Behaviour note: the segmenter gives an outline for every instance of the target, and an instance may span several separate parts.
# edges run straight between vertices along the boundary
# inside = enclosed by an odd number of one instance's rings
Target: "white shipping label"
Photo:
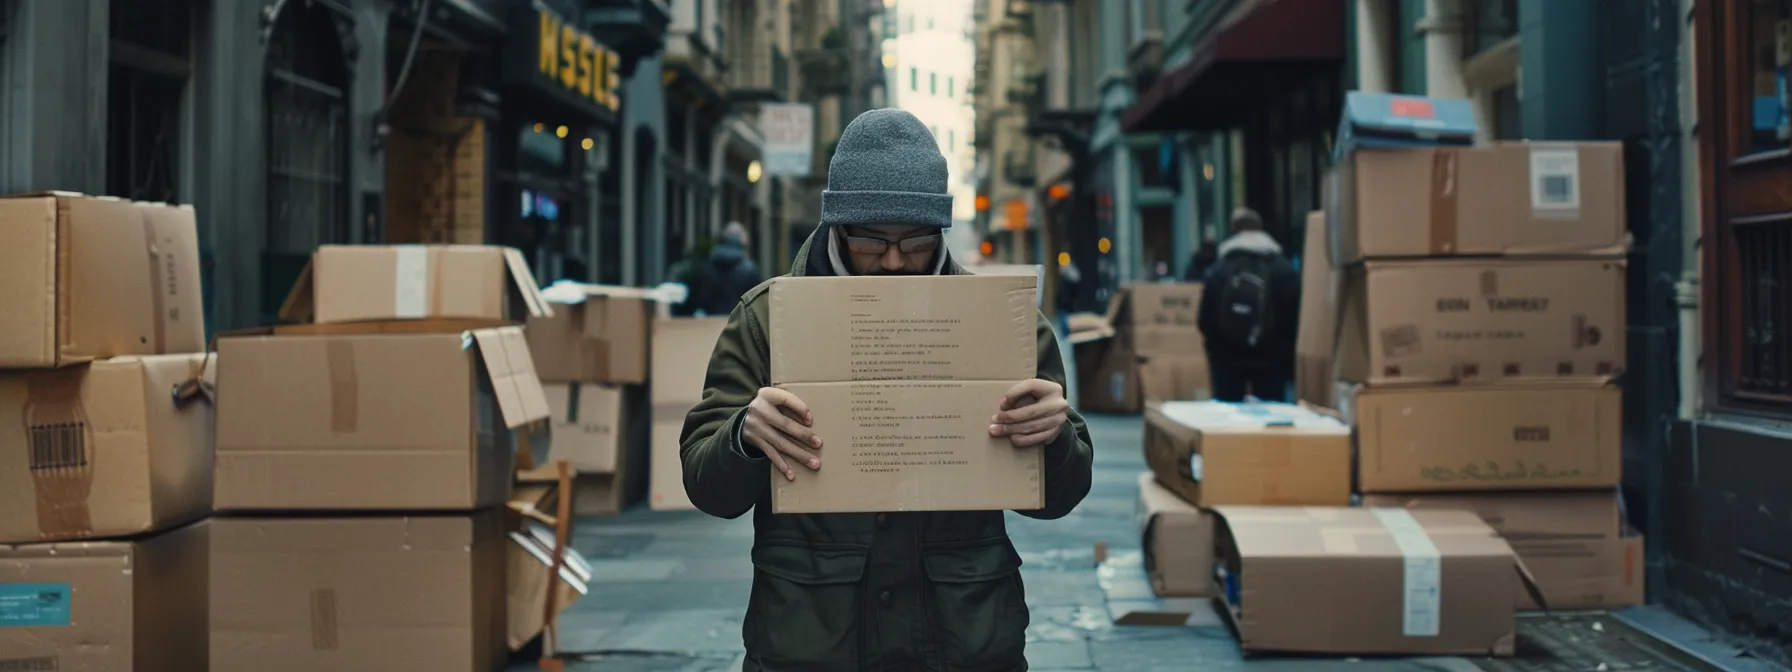
[[[429,260],[427,247],[419,246],[396,246],[396,253],[394,295],[396,317],[402,319],[415,319],[428,317],[429,295]]]
[[[1201,454],[1197,453],[1191,455],[1189,459],[1190,475],[1191,480],[1198,482],[1203,481],[1204,467],[1204,459]]]
[[[1441,559],[1439,551],[1421,526],[1405,508],[1375,508],[1373,513],[1390,533],[1400,550],[1404,561],[1403,582],[1403,635],[1407,637],[1435,637],[1439,635],[1441,624]]]
[[[1578,150],[1571,148],[1533,148],[1530,153],[1531,198],[1533,211],[1538,214],[1564,214],[1578,211],[1581,204],[1579,158]]]

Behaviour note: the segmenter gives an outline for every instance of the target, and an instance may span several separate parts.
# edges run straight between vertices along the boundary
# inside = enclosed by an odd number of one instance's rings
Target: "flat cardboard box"
[[[206,351],[196,224],[193,208],[57,192],[42,192],[0,199],[0,234],[8,241],[0,247],[0,368],[46,368],[120,356],[193,353]]]
[[[1292,404],[1238,404],[1211,402],[1170,402],[1146,410],[1145,457],[1158,482],[1187,501],[1201,507],[1235,505],[1348,506],[1350,499],[1351,428],[1334,418]]]
[[[0,669],[26,671],[116,671],[165,672],[206,670],[208,565],[207,546],[208,522],[202,522],[134,541],[92,541],[10,546],[0,545]]]
[[[222,511],[281,510],[468,510],[501,504],[508,498],[515,457],[511,430],[547,417],[549,411],[520,327],[512,326],[459,333],[394,335],[238,336],[220,339],[215,508]]]
[[[320,245],[280,309],[281,320],[322,324],[442,318],[521,322],[525,317],[552,315],[553,309],[544,301],[522,253],[514,248],[480,245]]]
[[[1513,596],[1521,567],[1508,544],[1471,512],[1380,509],[1281,507],[1221,507],[1216,510],[1216,588],[1245,651],[1361,655],[1398,654],[1512,656],[1516,647]]]
[[[1398,507],[1413,510],[1462,510],[1476,513],[1510,544],[1535,578],[1549,609],[1605,609],[1640,604],[1643,598],[1642,539],[1624,528],[1618,493],[1612,489],[1589,491],[1465,493],[1422,495],[1367,494],[1362,498],[1363,507]],[[1525,589],[1515,595],[1518,609],[1531,610],[1541,608]]]
[[[1198,313],[1203,287],[1198,283],[1132,283],[1124,285],[1110,300],[1107,321],[1115,329],[1125,348],[1144,358],[1205,356],[1204,340],[1198,326]]]
[[[508,649],[514,652],[524,647],[544,631],[550,589],[553,593],[556,618],[588,593],[588,585],[592,579],[591,566],[578,551],[570,547],[563,549],[562,564],[556,580],[549,581],[553,574],[554,533],[552,529],[539,525],[531,525],[524,529],[509,532],[506,550],[506,604],[508,628]]]
[[[1146,403],[1168,401],[1196,401],[1211,399],[1211,374],[1206,357],[1186,357],[1159,357],[1140,362],[1138,372],[1138,380],[1141,395]]]
[[[1137,511],[1141,529],[1141,546],[1144,556],[1144,566],[1156,595],[1160,597],[1201,597],[1212,595],[1213,523],[1211,514],[1191,505],[1157,483],[1152,472],[1142,472],[1138,480],[1140,495]]]
[[[1033,305],[1035,278],[1010,275],[908,277],[778,278],[770,286],[771,382],[806,401],[814,416],[813,431],[823,438],[820,470],[796,467],[794,482],[772,469],[772,505],[775,513],[840,513],[851,512],[1037,509],[1043,506],[1043,449],[1014,447],[1007,437],[991,437],[988,430],[1003,395],[1016,384],[1037,375],[1037,308]]]
[[[503,669],[506,657],[505,534],[496,509],[470,515],[322,518],[219,518],[211,520],[210,661],[212,669],[278,672],[398,669],[480,672]]]
[[[1336,408],[1334,364],[1342,276],[1332,264],[1324,248],[1326,237],[1326,219],[1324,211],[1313,211],[1307,215],[1305,245],[1301,259],[1302,288],[1296,352],[1295,386],[1298,400],[1327,408]]]
[[[1556,381],[1566,379],[1599,382],[1611,380],[1621,372],[1625,362],[1625,264],[1619,260],[1528,260],[1458,260],[1415,262],[1369,262],[1347,273],[1337,354],[1340,379],[1372,385]]]
[[[1348,91],[1345,98],[1333,152],[1335,162],[1363,149],[1386,149],[1452,145],[1464,146],[1473,145],[1478,124],[1473,103],[1467,99],[1430,97],[1357,91]]]
[[[0,372],[0,463],[9,467],[0,469],[0,543],[27,543],[130,536],[177,527],[209,515],[212,501],[213,417],[212,401],[201,388],[215,380],[214,360],[202,354],[116,358],[56,369]]]
[[[1507,142],[1475,147],[1438,147],[1357,151],[1339,165],[1335,193],[1335,260],[1340,267],[1366,259],[1453,256],[1622,254],[1626,240],[1623,148],[1618,142]]]
[[[1044,307],[1045,273],[1045,266],[1037,264],[984,264],[967,264],[966,269],[972,273],[980,275],[1007,275],[1030,276],[1035,278],[1035,307]]]
[[[680,437],[686,415],[702,399],[708,366],[718,340],[728,322],[726,317],[670,318],[656,320],[652,332],[653,343],[650,393],[651,436],[649,504],[652,510],[691,510],[695,509],[684,488],[680,450]]]
[[[1559,490],[1615,487],[1622,480],[1622,393],[1616,385],[1563,385],[1391,388],[1345,386],[1339,410],[1356,426],[1358,454],[1357,485],[1362,493],[1398,493],[1544,489]]]
[[[647,381],[650,328],[657,295],[652,290],[568,283],[553,286],[552,315],[531,316],[528,321],[528,337],[538,373],[545,382],[593,382],[623,384],[639,384]]]

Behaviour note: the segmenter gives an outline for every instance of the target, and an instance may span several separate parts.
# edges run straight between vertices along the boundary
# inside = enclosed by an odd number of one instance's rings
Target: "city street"
[[[1134,518],[1138,473],[1145,469],[1141,448],[1141,421],[1138,417],[1098,416],[1089,419],[1097,447],[1093,492],[1072,515],[1060,521],[1037,521],[1010,514],[1010,532],[1024,559],[1023,573],[1032,610],[1028,654],[1032,669],[1149,672],[1155,670],[1445,671],[1460,670],[1716,670],[1688,662],[1672,662],[1635,644],[1648,641],[1609,616],[1579,615],[1521,619],[1521,657],[1508,661],[1429,659],[1386,661],[1299,659],[1243,660],[1233,636],[1215,613],[1201,612],[1186,627],[1114,626],[1109,603],[1139,597],[1138,528]],[[751,583],[751,515],[729,522],[695,512],[667,514],[638,509],[620,517],[582,519],[573,544],[592,562],[591,592],[562,617],[561,649],[576,661],[568,669],[613,672],[723,672],[739,669],[741,621]],[[1094,561],[1097,544],[1107,544],[1111,569],[1097,570]],[[534,669],[534,663],[517,663],[512,670]]]

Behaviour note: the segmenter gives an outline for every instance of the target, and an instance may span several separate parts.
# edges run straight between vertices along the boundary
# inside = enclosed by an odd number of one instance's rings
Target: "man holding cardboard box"
[[[819,514],[774,514],[772,503],[773,469],[790,482],[803,470],[822,471],[828,463],[827,437],[817,436],[809,404],[772,384],[770,282],[747,293],[733,313],[712,355],[702,400],[688,414],[681,444],[686,489],[698,509],[727,519],[755,511],[754,586],[743,628],[747,670],[838,669],[1023,669],[1028,615],[1019,571],[1020,557],[1007,537],[1002,511]],[[895,110],[872,110],[853,121],[841,136],[823,197],[821,227],[798,252],[790,276],[969,275],[949,259],[941,234],[952,223],[946,166],[935,139],[912,114]],[[1041,519],[1061,518],[1079,504],[1090,488],[1092,447],[1086,426],[1064,399],[1063,369],[1051,325],[1034,310],[1038,378],[1014,385],[999,399],[990,398],[990,437],[1007,437],[1014,447],[1043,451],[1043,508],[1019,513]]]

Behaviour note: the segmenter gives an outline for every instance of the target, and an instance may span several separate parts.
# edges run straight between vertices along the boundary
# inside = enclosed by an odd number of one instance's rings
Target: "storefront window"
[[[1792,145],[1792,116],[1789,112],[1789,103],[1792,99],[1788,78],[1792,73],[1792,0],[1758,0],[1746,4],[1746,10],[1754,15],[1747,24],[1750,36],[1745,77],[1750,104],[1749,116],[1753,121],[1748,138],[1748,151],[1780,150]]]
[[[263,261],[263,321],[271,323],[285,296],[314,249],[321,244],[348,242],[347,107],[348,71],[331,10],[319,4],[291,3],[279,15],[268,46],[264,108],[267,152],[266,179],[266,244]]]
[[[174,202],[179,200],[176,181],[180,132],[181,99],[191,71],[190,40],[193,15],[191,2],[184,0],[146,3],[129,0],[112,0],[110,17],[111,61],[108,86],[107,194],[138,200]]]

